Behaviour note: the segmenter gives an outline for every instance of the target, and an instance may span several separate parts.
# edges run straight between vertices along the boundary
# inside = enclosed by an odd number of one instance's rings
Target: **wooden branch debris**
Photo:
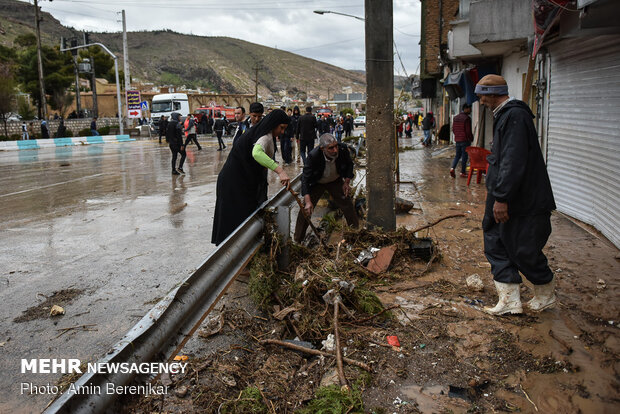
[[[338,325],[338,321],[340,302],[339,296],[334,302],[334,321],[333,321],[335,341],[335,352],[337,368],[339,380],[341,387],[348,389],[348,384],[346,378],[344,374],[342,358],[340,342]]]
[[[325,249],[326,251],[330,251],[324,239],[319,235],[318,231],[312,222],[310,217],[306,214],[303,204],[297,194],[293,189],[289,187],[288,190],[293,196],[300,208],[301,213]]]
[[[435,221],[431,223],[420,227],[411,231],[414,233],[434,226],[444,220],[457,217],[465,217],[465,214],[461,213],[457,214],[455,214],[446,216]]]
[[[335,354],[323,351],[312,349],[286,342],[274,339],[267,339],[259,341],[262,345],[269,344],[282,346],[290,349],[305,353],[320,356],[324,356],[335,357]],[[372,373],[372,368],[368,365],[362,362],[345,357],[341,358],[345,363],[356,366],[365,370]]]

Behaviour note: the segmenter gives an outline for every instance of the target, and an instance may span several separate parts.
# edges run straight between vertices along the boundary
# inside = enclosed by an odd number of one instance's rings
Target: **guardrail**
[[[283,212],[276,219],[281,232],[288,234],[291,230],[281,225],[289,225],[290,204],[294,201],[292,195],[283,187],[277,194],[267,201],[244,222],[202,263],[198,269],[150,310],[98,363],[133,363],[170,361],[185,344],[197,329],[236,277],[245,267],[260,247],[262,230],[264,226],[263,213],[277,208]],[[82,394],[65,392],[44,411],[44,413],[99,413],[110,409],[117,397],[116,393],[88,393]],[[128,385],[139,376],[134,373],[90,373],[86,372],[75,383],[75,389],[93,389],[97,386],[104,391],[108,382],[117,386]],[[297,192],[301,186],[300,173],[290,184]]]

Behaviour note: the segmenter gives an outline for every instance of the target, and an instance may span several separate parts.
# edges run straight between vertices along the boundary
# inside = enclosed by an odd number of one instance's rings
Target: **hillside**
[[[326,96],[328,85],[331,91],[336,91],[345,86],[353,86],[355,91],[365,90],[365,74],[346,70],[288,52],[228,37],[207,37],[182,34],[170,31],[144,31],[139,32],[128,32],[129,61],[132,78],[158,85],[169,84],[193,86],[225,93],[254,93],[254,67],[258,65],[263,68],[259,71],[259,93],[264,96],[284,90],[291,96],[300,91]],[[13,41],[18,35],[34,31],[34,10],[32,5],[14,0],[0,0],[0,43],[6,46],[13,46]],[[44,12],[41,27],[43,44],[59,44],[61,36],[69,37],[74,35],[72,29],[64,27],[52,16]],[[104,44],[118,56],[122,58],[122,33],[91,33],[90,39]]]

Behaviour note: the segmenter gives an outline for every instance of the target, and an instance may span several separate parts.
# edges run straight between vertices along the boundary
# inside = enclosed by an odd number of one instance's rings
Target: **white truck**
[[[178,112],[184,117],[190,113],[189,103],[187,94],[181,93],[170,93],[168,94],[159,94],[154,96],[151,103],[151,118],[156,131],[159,131],[159,121],[162,115],[163,115],[170,119],[170,115],[174,112]]]

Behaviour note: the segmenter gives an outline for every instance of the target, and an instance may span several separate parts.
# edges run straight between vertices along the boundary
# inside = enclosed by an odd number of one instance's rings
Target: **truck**
[[[222,106],[218,105],[214,105],[210,106],[200,107],[194,111],[194,115],[198,123],[200,123],[203,116],[211,117],[212,120],[221,118],[223,114],[228,122],[226,129],[225,135],[230,135],[236,127],[236,122],[234,114],[235,107]]]
[[[179,112],[183,117],[190,113],[189,103],[187,94],[181,93],[169,93],[167,94],[159,94],[154,96],[151,103],[151,114],[153,125],[156,131],[159,131],[159,121],[162,115],[163,115],[170,119],[170,115],[174,112]]]

